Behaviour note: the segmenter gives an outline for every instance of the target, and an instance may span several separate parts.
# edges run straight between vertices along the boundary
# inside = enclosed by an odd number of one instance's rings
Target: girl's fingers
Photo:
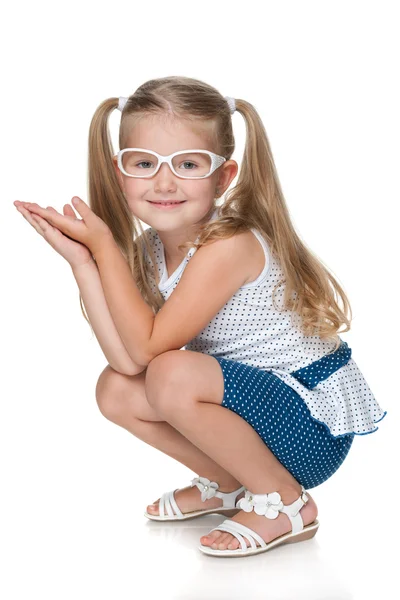
[[[22,203],[26,209],[30,211],[31,214],[36,214],[43,218],[47,222],[57,229],[61,230],[66,235],[63,229],[63,225],[65,225],[65,220],[63,223],[62,218],[67,217],[69,221],[73,221],[76,225],[78,223],[82,224],[83,220],[77,217],[76,214],[71,206],[67,204],[63,207],[64,212],[60,213],[56,210],[53,207],[49,206],[45,209],[41,207],[36,203]]]
[[[32,213],[31,213],[27,210],[21,206],[18,206],[17,209],[23,216],[34,228],[40,235],[44,235],[42,229],[39,224],[39,222],[32,218]]]
[[[44,234],[42,235],[51,233],[54,231],[58,231],[57,228],[53,227],[53,225],[39,215],[35,214],[32,214],[32,218],[39,226],[43,233]]]
[[[70,206],[68,211],[68,205],[63,206],[64,213],[63,217],[64,216],[68,218],[72,221],[76,221],[76,217],[74,212],[72,208]],[[57,210],[50,206],[49,206],[45,209],[52,213],[56,215],[60,215]]]
[[[49,224],[43,219],[39,216],[35,214],[33,214],[32,217],[33,221],[38,225],[44,237],[45,232],[48,232]]]
[[[43,215],[44,212],[46,212],[46,209],[43,208],[36,203],[23,203],[24,208],[28,210],[32,213]]]
[[[37,215],[42,218],[42,220],[58,229],[63,230],[63,223],[65,226],[64,215],[59,214],[56,210],[50,211],[41,207],[36,203],[26,203],[29,204],[28,208],[31,213]]]
[[[73,241],[77,241],[61,231],[58,228],[54,226],[45,219],[34,213],[21,207],[22,206],[17,206],[17,209],[22,213],[24,217],[44,238],[53,248],[53,244],[56,243],[58,237],[63,235]],[[55,209],[51,207],[47,207],[50,212],[58,213]]]
[[[48,225],[59,231],[65,236],[74,241],[78,241],[72,232],[71,227],[75,228],[77,226],[85,229],[84,221],[76,218],[75,215],[64,214],[59,212],[51,207],[48,209],[43,209],[39,207],[34,209],[31,211],[42,217]]]
[[[43,238],[45,233],[48,235],[54,233],[58,234],[59,230],[39,215],[28,209],[24,208],[23,203],[19,202],[15,204],[16,208],[23,216],[35,229]],[[56,214],[58,214],[54,208],[49,206],[47,210]]]
[[[20,209],[25,210],[26,218],[45,239],[51,234],[54,232],[58,232],[58,229],[54,227],[47,221],[39,215],[35,213],[28,211],[30,210]]]
[[[63,207],[63,211],[65,215],[71,216],[75,218],[76,218],[76,215],[73,209],[69,204],[65,204]]]

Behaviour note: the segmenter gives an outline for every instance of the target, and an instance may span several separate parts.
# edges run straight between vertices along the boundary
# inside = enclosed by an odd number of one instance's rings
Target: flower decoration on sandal
[[[191,483],[192,488],[195,484],[201,491],[201,499],[203,502],[215,496],[216,491],[218,490],[219,486],[216,482],[212,482],[208,479],[204,477],[198,477],[193,479]]]
[[[251,512],[253,509],[256,514],[265,516],[270,519],[275,519],[278,517],[280,509],[284,506],[279,493],[275,492],[268,494],[254,494],[247,490],[246,489],[244,498],[242,498],[236,503],[236,507],[240,508],[246,512]]]

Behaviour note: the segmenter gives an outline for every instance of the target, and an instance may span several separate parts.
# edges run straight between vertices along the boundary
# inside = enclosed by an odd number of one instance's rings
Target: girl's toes
[[[218,542],[219,536],[215,539],[217,540],[212,540],[210,545],[213,549],[217,549],[218,547]]]
[[[147,506],[147,512],[151,513],[149,514],[159,515],[159,504],[158,499],[154,504],[150,505]]]
[[[216,531],[214,531],[209,534],[201,537],[200,540],[201,543],[205,545],[211,545],[218,536],[219,538],[220,532]]]
[[[239,541],[236,537],[229,542],[229,543],[227,547],[230,550],[234,550],[238,548],[239,546]]]
[[[217,530],[212,532],[208,535],[202,537],[200,540],[203,545],[207,545],[214,549],[223,550],[227,549],[230,544],[233,544],[232,549],[236,549],[238,546],[238,540],[228,533],[222,532]]]
[[[226,537],[226,534],[220,531],[219,534],[220,535],[216,538],[211,546],[216,549],[220,550],[224,549],[222,547],[224,541]]]
[[[224,534],[217,540],[216,541],[218,549],[223,550],[225,550],[232,539],[232,536],[229,534]]]
[[[212,541],[211,546],[213,548],[217,550],[221,541],[224,536],[225,535],[218,531],[215,533],[217,534]]]

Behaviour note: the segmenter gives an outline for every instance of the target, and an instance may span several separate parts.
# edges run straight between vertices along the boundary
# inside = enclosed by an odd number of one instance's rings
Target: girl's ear
[[[221,196],[229,186],[232,181],[236,176],[238,172],[238,164],[235,160],[231,159],[224,163],[220,168],[220,172],[217,184],[217,187]]]

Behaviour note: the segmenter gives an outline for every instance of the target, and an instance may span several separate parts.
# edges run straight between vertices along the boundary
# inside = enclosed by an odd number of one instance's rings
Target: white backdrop
[[[399,23],[396,2],[321,1],[238,3],[184,3],[175,1],[164,3],[118,3],[72,2],[62,5],[46,2],[8,4],[3,15],[2,54],[1,235],[2,392],[1,397],[0,596],[6,600],[33,598],[49,599],[132,598],[196,599],[201,598],[347,599],[394,598],[394,554],[398,539],[397,502],[399,392],[396,381],[399,333],[398,303],[399,109]],[[224,519],[215,515],[178,523],[152,523],[143,516],[144,508],[165,491],[187,486],[195,473],[102,417],[94,397],[97,378],[108,362],[80,311],[78,289],[69,266],[24,219],[12,203],[16,199],[55,207],[58,211],[76,195],[86,200],[87,139],[90,120],[97,106],[107,97],[131,95],[145,80],[169,75],[185,75],[205,80],[224,94],[252,102],[263,119],[293,222],[307,244],[333,272],[349,296],[354,316],[351,332],[342,335],[382,407],[389,412],[374,434],[356,437],[348,458],[333,477],[312,492],[319,508],[320,531],[314,539],[234,562],[205,556],[197,550],[199,538]],[[233,157],[240,165],[246,128],[239,112],[232,116],[237,148]],[[110,122],[116,153],[120,111],[114,111]]]

